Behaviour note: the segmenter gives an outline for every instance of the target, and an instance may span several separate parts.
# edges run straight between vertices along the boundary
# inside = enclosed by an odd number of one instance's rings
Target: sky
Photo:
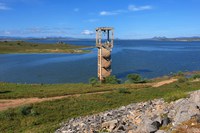
[[[100,27],[113,27],[115,30],[115,37],[122,39],[134,39],[151,38],[156,36],[177,37],[200,36],[200,0],[0,0],[0,36],[34,37],[57,37],[61,36],[64,37],[87,38],[95,38],[95,28]]]

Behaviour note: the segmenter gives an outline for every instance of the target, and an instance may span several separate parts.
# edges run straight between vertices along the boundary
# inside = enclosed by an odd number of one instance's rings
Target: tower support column
[[[106,77],[110,76],[112,71],[111,66],[112,61],[111,58],[111,52],[113,47],[114,39],[114,29],[110,27],[101,27],[96,29],[96,46],[98,49],[98,79],[102,82],[104,81]],[[103,34],[104,34],[106,38],[104,40],[103,38]]]

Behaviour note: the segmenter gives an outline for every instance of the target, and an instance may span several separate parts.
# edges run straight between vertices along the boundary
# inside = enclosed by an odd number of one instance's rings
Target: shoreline
[[[33,43],[21,41],[3,41],[5,42],[0,42],[0,54],[34,54],[52,53],[59,53],[76,54],[82,54],[92,52],[89,50],[84,50],[84,48],[90,48],[90,46],[81,46],[69,44],[63,44],[65,43],[59,44],[51,44]]]

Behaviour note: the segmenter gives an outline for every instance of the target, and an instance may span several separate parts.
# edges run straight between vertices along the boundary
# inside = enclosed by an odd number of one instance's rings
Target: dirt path
[[[179,79],[177,79],[171,78],[173,79],[166,80],[159,82],[156,83],[151,86],[153,87],[158,87],[168,84],[170,84],[177,81]]]
[[[75,94],[63,96],[52,97],[46,98],[30,98],[14,99],[6,99],[0,100],[0,111],[6,110],[10,108],[14,108],[20,106],[29,104],[38,103],[46,101],[49,101],[61,99],[70,97],[74,96],[72,97],[78,97],[82,95],[100,94],[102,94],[107,93],[112,91],[105,91],[103,92],[97,92],[91,93],[79,94]]]
[[[46,101],[56,100],[64,98],[73,97],[71,96],[75,97],[79,97],[81,95],[85,95],[98,94],[102,94],[107,93],[112,91],[104,91],[102,92],[95,92],[91,93],[79,94],[75,94],[63,96],[52,97],[46,98],[31,98],[15,99],[7,99],[3,100],[5,99],[0,100],[0,111],[6,110],[10,108],[14,108],[20,106],[29,104],[38,103]],[[176,79],[168,79],[170,80],[165,80],[160,82],[154,83],[153,82],[152,87],[159,87],[164,85],[167,84],[173,83],[174,82],[178,80]]]

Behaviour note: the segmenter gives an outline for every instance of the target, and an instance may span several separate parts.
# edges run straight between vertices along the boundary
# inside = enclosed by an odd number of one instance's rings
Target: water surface
[[[114,48],[112,53],[112,57],[113,65],[112,63],[113,74],[119,78],[124,80],[127,74],[132,73],[137,73],[141,75],[146,78],[151,78],[161,76],[168,74],[172,72],[183,71],[189,71],[200,70],[200,42],[174,42],[152,41],[143,41],[121,40],[116,40]],[[93,48],[91,53],[85,54],[0,54],[0,81],[6,82],[27,83],[67,83],[88,82],[89,78],[97,76],[97,49]],[[92,46],[96,44],[94,41],[70,40],[72,41],[64,41],[70,44],[84,45],[88,45]],[[50,41],[45,43],[51,43]]]

